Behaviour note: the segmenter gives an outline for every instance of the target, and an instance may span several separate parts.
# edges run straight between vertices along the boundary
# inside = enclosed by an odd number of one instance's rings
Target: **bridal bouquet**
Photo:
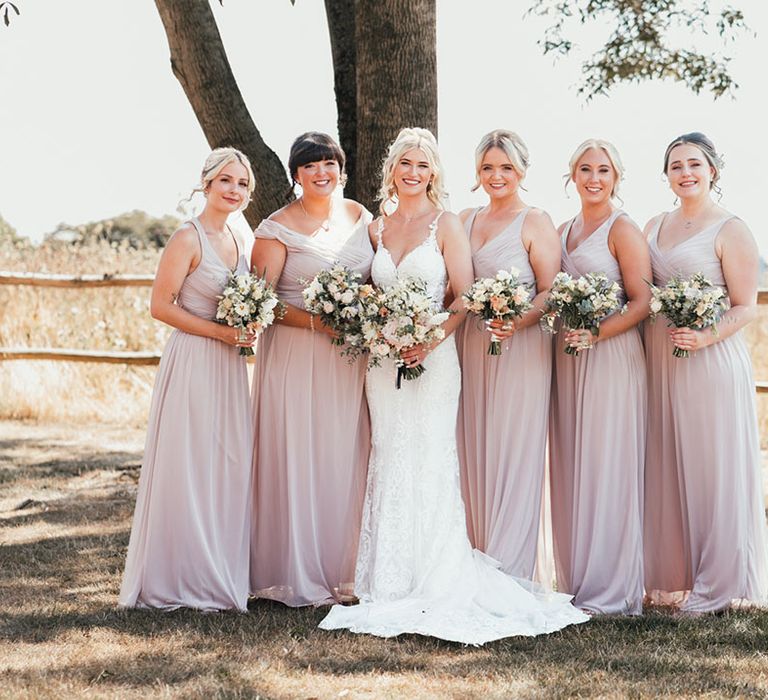
[[[498,320],[506,322],[521,316],[533,307],[530,301],[530,293],[529,286],[519,283],[519,271],[514,267],[509,270],[500,270],[495,277],[477,279],[463,296],[464,304],[468,311],[487,321]],[[501,340],[492,334],[488,354],[497,356],[502,354]]]
[[[323,324],[336,331],[337,335],[332,341],[335,345],[346,346],[341,354],[348,357],[352,361],[365,351],[365,340],[363,328],[363,322],[367,314],[366,309],[375,294],[372,285],[360,284],[361,275],[340,264],[336,264],[330,269],[321,270],[302,292],[306,310],[310,313],[319,317]]]
[[[369,304],[363,328],[365,342],[370,353],[369,366],[378,366],[383,358],[388,357],[394,360],[398,368],[396,387],[400,388],[402,377],[409,381],[418,377],[426,370],[421,364],[414,367],[406,367],[401,358],[401,352],[409,347],[420,344],[428,345],[440,341],[446,336],[441,324],[449,317],[449,312],[439,312],[435,310],[433,301],[426,291],[426,284],[420,280],[411,278],[403,280],[388,288],[376,290],[374,303]]]
[[[712,327],[712,333],[717,334],[717,323],[727,308],[725,293],[721,287],[714,285],[701,273],[697,273],[688,278],[673,276],[664,287],[660,287],[650,284],[652,296],[650,303],[651,318],[653,322],[660,313],[666,316],[670,327],[700,329]],[[690,351],[674,346],[673,355],[679,358],[689,357]]]
[[[619,307],[619,296],[621,289],[617,283],[612,281],[603,273],[588,273],[576,279],[561,271],[555,277],[545,305],[541,323],[545,330],[555,333],[555,319],[560,318],[564,327],[568,329],[589,329],[594,335],[598,335],[600,322]],[[578,355],[578,348],[567,345],[564,350],[567,354]]]
[[[283,315],[284,308],[272,288],[265,279],[252,274],[236,274],[230,272],[228,281],[219,298],[215,319],[218,322],[239,329],[238,340],[246,340],[245,331],[250,326],[256,326],[260,331],[272,324],[275,318]],[[239,347],[239,355],[248,356],[255,354],[252,347]]]

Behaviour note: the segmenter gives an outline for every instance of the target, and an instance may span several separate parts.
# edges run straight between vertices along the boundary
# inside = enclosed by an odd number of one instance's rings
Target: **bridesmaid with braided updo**
[[[723,165],[712,142],[702,133],[689,133],[672,140],[664,155],[664,172],[680,205],[672,211],[658,215],[647,224],[655,285],[664,285],[674,274],[686,277],[699,272],[726,291],[730,307],[716,329],[668,328],[664,318],[644,327],[649,381],[649,421],[646,469],[645,545],[645,585],[650,602],[678,604],[684,613],[697,614],[725,609],[738,602],[768,604],[768,543],[762,494],[761,463],[751,362],[741,329],[755,318],[759,260],[757,245],[747,225],[712,199]],[[672,356],[675,345],[691,353],[686,359]]]
[[[288,168],[295,185],[301,186],[301,196],[263,221],[256,230],[252,261],[254,271],[275,283],[277,293],[288,309],[284,317],[265,331],[259,342],[253,385],[253,403],[255,414],[254,470],[255,501],[251,553],[251,594],[279,601],[291,606],[314,605],[348,600],[353,596],[354,570],[362,510],[370,437],[368,411],[364,395],[365,361],[350,364],[332,343],[332,332],[305,310],[301,291],[318,272],[339,262],[358,272],[365,281],[369,276],[373,251],[366,228],[372,217],[360,204],[334,195],[344,178],[345,155],[339,145],[327,134],[311,132],[299,136],[291,146]]]

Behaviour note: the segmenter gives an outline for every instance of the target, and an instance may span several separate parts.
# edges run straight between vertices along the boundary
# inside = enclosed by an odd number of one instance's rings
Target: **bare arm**
[[[257,238],[252,248],[251,263],[251,271],[260,276],[265,276],[272,285],[276,286],[284,267],[287,255],[287,247],[278,240]],[[285,302],[285,313],[283,317],[275,322],[288,326],[308,329],[334,336],[334,332],[306,310]]]
[[[177,230],[166,245],[159,262],[151,292],[150,312],[152,317],[184,332],[221,341],[229,345],[250,346],[253,341],[238,342],[239,331],[234,328],[199,317],[187,311],[176,303],[181,287],[185,279],[200,263],[200,249],[197,234],[192,226],[188,226]]]
[[[574,330],[566,333],[565,342],[573,346],[587,345],[619,335],[635,326],[648,316],[651,292],[647,282],[652,279],[652,273],[648,245],[644,236],[637,226],[626,217],[621,217],[614,224],[609,235],[609,245],[618,262],[626,295],[628,300],[624,313],[614,313],[600,324],[599,334],[596,338],[587,330]]]
[[[717,335],[711,329],[695,330],[687,328],[671,329],[669,333],[670,339],[675,345],[684,349],[695,350],[711,345],[734,334],[755,318],[757,314],[756,302],[759,272],[759,253],[753,235],[744,222],[734,219],[724,225],[717,237],[716,249],[720,258],[731,307],[724,315],[717,327]]]

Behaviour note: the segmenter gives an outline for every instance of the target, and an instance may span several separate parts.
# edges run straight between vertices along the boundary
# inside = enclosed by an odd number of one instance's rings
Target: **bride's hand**
[[[436,344],[432,345],[420,344],[409,347],[401,352],[401,358],[404,362],[406,367],[415,367],[421,364],[425,358],[436,346]]]

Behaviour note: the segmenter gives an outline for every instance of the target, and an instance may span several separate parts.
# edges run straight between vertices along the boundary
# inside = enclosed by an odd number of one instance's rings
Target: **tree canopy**
[[[436,0],[324,0],[331,46],[339,138],[348,157],[346,194],[374,210],[380,165],[386,146],[403,126],[421,125],[437,132]],[[594,22],[612,28],[599,49],[582,62],[582,80],[577,90],[587,100],[606,95],[619,83],[666,79],[680,82],[695,92],[708,91],[717,97],[732,93],[738,86],[730,71],[728,52],[694,48],[692,38],[711,43],[715,36],[724,49],[747,28],[744,12],[721,2],[713,10],[713,0],[529,0],[528,14],[543,16],[551,22],[538,42],[544,53],[560,57],[572,55],[576,44],[572,38],[578,27]],[[211,147],[233,145],[246,153],[255,165],[256,192],[245,216],[253,226],[283,203],[290,184],[279,158],[263,139],[240,92],[208,0],[154,0],[168,39],[171,69],[179,81]],[[0,2],[0,11],[6,24],[21,2]]]

